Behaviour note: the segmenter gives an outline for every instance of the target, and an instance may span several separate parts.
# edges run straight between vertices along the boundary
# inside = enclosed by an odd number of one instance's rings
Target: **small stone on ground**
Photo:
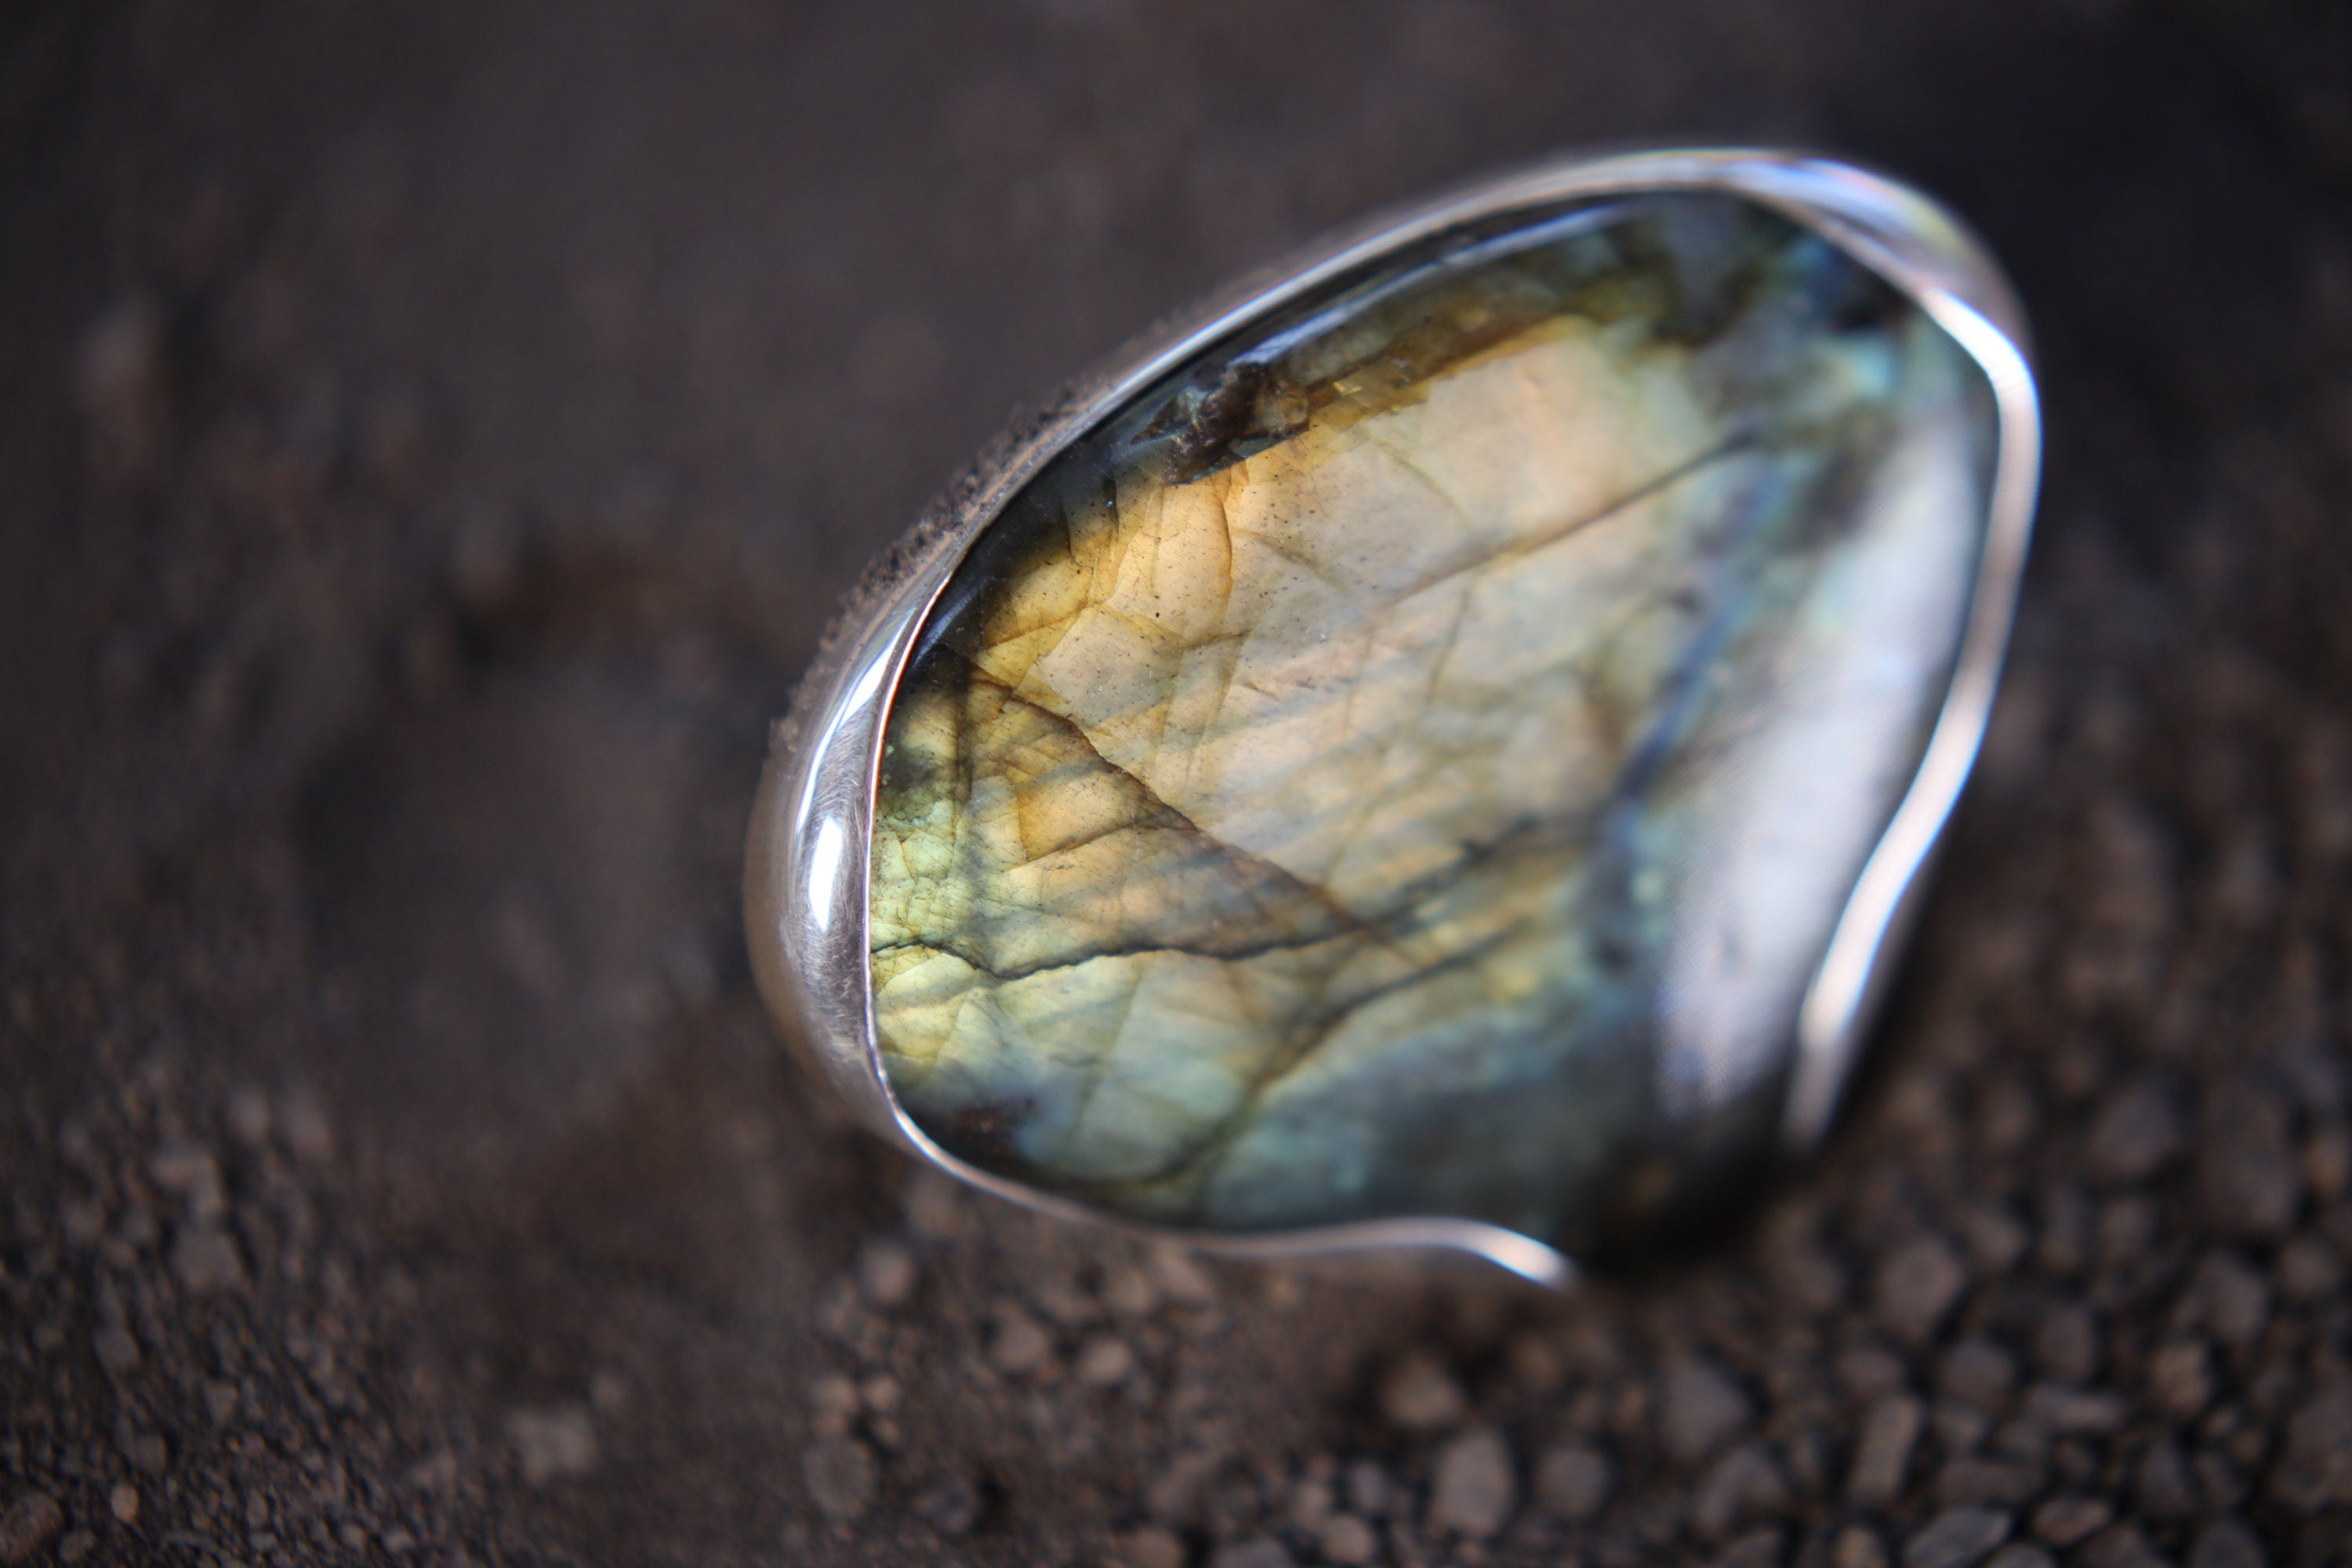
[[[1430,1517],[1433,1526],[1480,1542],[1497,1534],[1517,1506],[1517,1489],[1512,1451],[1499,1428],[1482,1425],[1452,1437],[1438,1450],[1433,1475]]]
[[[2007,1540],[2012,1525],[2010,1514],[1980,1508],[1964,1508],[1947,1511],[1913,1535],[1906,1544],[1903,1556],[1904,1568],[1966,1568],[1981,1562]]]
[[[520,1408],[509,1412],[506,1423],[509,1438],[515,1451],[525,1481],[536,1485],[557,1479],[583,1477],[594,1470],[598,1457],[593,1424],[585,1405],[570,1405],[543,1408]]]
[[[1609,1500],[1614,1481],[1613,1466],[1606,1454],[1590,1446],[1571,1443],[1554,1447],[1541,1456],[1536,1468],[1533,1489],[1536,1505],[1545,1512],[1569,1522],[1581,1522],[1597,1514]]]
[[[1687,1464],[1701,1459],[1753,1419],[1753,1407],[1746,1393],[1719,1368],[1706,1361],[1689,1360],[1671,1367],[1660,1381],[1660,1436],[1669,1455]]]
[[[1458,1380],[1444,1363],[1426,1352],[1414,1352],[1397,1363],[1381,1380],[1379,1392],[1381,1413],[1391,1426],[1402,1432],[1419,1433],[1439,1430],[1460,1422],[1467,1408],[1467,1398]]]
[[[874,1500],[878,1485],[878,1467],[871,1448],[854,1437],[820,1438],[807,1446],[803,1454],[803,1476],[811,1500],[824,1516],[837,1522],[852,1522],[863,1515]]]
[[[55,1500],[41,1492],[29,1492],[16,1499],[0,1518],[0,1563],[15,1564],[27,1562],[45,1548],[65,1529],[65,1514]]]

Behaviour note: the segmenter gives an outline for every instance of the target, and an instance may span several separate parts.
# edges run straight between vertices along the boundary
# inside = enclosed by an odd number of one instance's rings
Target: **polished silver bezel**
[[[949,1154],[916,1125],[890,1092],[874,1022],[868,954],[868,856],[886,716],[920,626],[969,546],[1023,486],[1058,453],[1172,368],[1276,310],[1365,264],[1467,223],[1587,198],[1671,190],[1729,192],[1775,209],[1833,242],[1914,300],[1976,359],[1993,389],[1999,437],[1984,551],[1956,668],[1917,772],[1849,898],[1801,1008],[1782,1124],[1787,1146],[1809,1150],[1825,1132],[1911,915],[1921,878],[1971,767],[1988,719],[2017,595],[2039,475],[2040,418],[2021,310],[1988,252],[1943,208],[1908,186],[1839,161],[1766,149],[1664,149],[1553,159],[1387,216],[1308,252],[1269,281],[1238,291],[1160,333],[1090,380],[953,491],[836,625],[798,689],[792,716],[777,724],[750,827],[745,897],[750,951],[761,991],[785,1034],[864,1122],[926,1162],[998,1196],[1046,1214],[1181,1239],[1229,1253],[1297,1255],[1393,1247],[1466,1250],[1542,1284],[1564,1284],[1573,1265],[1549,1244],[1487,1223],[1442,1217],[1374,1220],[1322,1228],[1244,1236],[1153,1229],[996,1176]]]

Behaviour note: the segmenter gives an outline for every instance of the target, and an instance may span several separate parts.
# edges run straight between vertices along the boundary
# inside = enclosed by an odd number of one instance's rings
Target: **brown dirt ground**
[[[2286,0],[1548,5],[1092,0],[887,7],[482,0],[61,2],[0,7],[0,1562],[1176,1564],[1781,1563],[2000,1566],[2344,1563],[2352,1550],[2352,10]],[[1880,161],[1950,196],[2011,261],[2042,335],[2053,467],[2011,681],[1864,1099],[1831,1151],[1727,1241],[1556,1300],[1465,1268],[1200,1266],[960,1199],[839,1121],[782,1056],[750,990],[735,910],[740,835],[765,736],[837,593],[1006,414],[1160,312],[1329,223],[1501,161],[1577,142],[1665,134],[1810,142]]]

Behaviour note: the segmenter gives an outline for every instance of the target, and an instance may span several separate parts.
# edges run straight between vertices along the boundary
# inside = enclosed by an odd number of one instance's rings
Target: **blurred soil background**
[[[1094,0],[880,6],[596,0],[67,0],[0,8],[0,1563],[1594,1564],[2245,1568],[2352,1561],[2352,7],[2284,0],[1546,5]],[[1470,1268],[1230,1267],[1036,1224],[925,1180],[830,1111],[779,1050],[749,986],[737,912],[740,843],[766,735],[839,592],[1007,415],[1166,310],[1339,220],[1500,162],[1591,140],[1661,135],[1802,142],[1879,161],[1954,200],[2012,265],[2040,330],[2053,462],[2010,686],[1864,1096],[1827,1156],[1697,1258],[1551,1299]]]

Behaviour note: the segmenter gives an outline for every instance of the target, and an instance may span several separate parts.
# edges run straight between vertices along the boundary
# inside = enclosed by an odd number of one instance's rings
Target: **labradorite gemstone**
[[[1540,213],[1430,241],[1242,330],[1136,396],[1055,458],[980,535],[926,622],[887,718],[871,863],[871,977],[882,1058],[901,1104],[949,1152],[999,1174],[1140,1219],[1240,1232],[1397,1215],[1471,1216],[1572,1244],[1670,1194],[1688,1170],[1760,1136],[1785,1083],[1796,1010],[1859,872],[1915,772],[1949,679],[1981,545],[1994,427],[1989,388],[1967,353],[1904,295],[1811,231],[1738,197],[1675,194]]]

